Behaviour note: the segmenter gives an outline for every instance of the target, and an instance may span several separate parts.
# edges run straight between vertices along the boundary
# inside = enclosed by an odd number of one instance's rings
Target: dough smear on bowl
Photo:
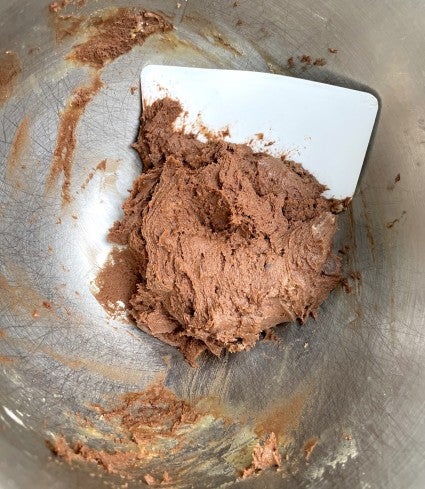
[[[341,209],[341,203],[321,196],[325,188],[299,164],[252,151],[247,145],[232,144],[218,138],[200,142],[195,135],[176,130],[172,124],[183,110],[178,102],[165,97],[144,110],[139,136],[134,146],[143,161],[145,171],[135,180],[130,196],[123,205],[124,217],[110,229],[109,238],[112,242],[128,245],[135,258],[141,279],[131,300],[131,313],[138,327],[165,342],[178,347],[193,365],[201,351],[208,350],[217,356],[225,349],[233,352],[252,348],[262,332],[278,324],[298,319],[302,322],[315,313],[320,305],[341,281],[341,262],[332,252],[333,238],[337,227],[335,212]]]

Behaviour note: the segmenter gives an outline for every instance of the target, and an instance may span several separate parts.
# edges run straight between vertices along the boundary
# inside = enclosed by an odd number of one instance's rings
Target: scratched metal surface
[[[425,351],[424,194],[425,164],[424,15],[422,2],[416,0],[350,1],[323,0],[240,2],[199,0],[189,5],[173,39],[154,38],[108,66],[101,75],[106,85],[87,108],[79,126],[72,180],[73,204],[62,211],[58,191],[46,194],[45,185],[54,148],[59,114],[73,88],[87,79],[88,70],[70,66],[63,59],[73,40],[56,45],[46,14],[45,1],[0,0],[0,50],[15,50],[22,59],[23,72],[14,95],[0,109],[0,331],[0,355],[14,360],[0,363],[0,489],[102,487],[106,483],[123,483],[114,476],[87,477],[94,467],[75,469],[51,462],[43,441],[50,433],[79,434],[71,413],[84,412],[90,402],[106,403],[121,393],[143,389],[159,373],[165,372],[167,385],[189,401],[207,395],[220,399],[230,412],[248,415],[253,422],[275,402],[285,402],[302,389],[310,385],[310,404],[295,435],[296,447],[312,435],[321,438],[309,465],[300,463],[297,473],[289,477],[273,472],[234,485],[243,487],[332,488],[422,488],[425,482]],[[135,153],[129,147],[136,133],[140,107],[138,95],[130,95],[129,86],[137,84],[140,67],[149,62],[158,62],[283,72],[287,58],[304,54],[327,58],[328,64],[297,73],[302,76],[347,86],[367,87],[379,95],[381,102],[380,120],[350,215],[341,216],[338,245],[351,245],[347,269],[363,272],[351,295],[337,290],[323,306],[317,321],[311,321],[304,327],[289,325],[277,330],[284,347],[266,341],[252,351],[217,359],[205,356],[196,371],[187,365],[176,351],[116,320],[109,319],[91,294],[90,283],[107,251],[105,235],[139,167]],[[235,464],[228,461],[254,439],[236,423],[212,422],[201,429],[191,447],[167,461],[169,471],[183,474],[178,487],[215,487],[235,481]],[[18,126],[24,117],[29,117],[30,142],[19,155],[19,164],[11,168],[10,150]],[[172,16],[183,13],[172,1],[146,0],[143,5]],[[85,191],[80,188],[90,170],[105,157],[108,161],[106,173],[94,177]],[[100,0],[84,7],[89,12],[111,4]],[[52,312],[39,305],[45,300],[52,301]],[[162,463],[152,463],[145,470],[159,470]],[[41,49],[30,56],[27,50],[37,45]],[[342,433],[350,433],[352,441],[342,440]],[[338,54],[329,54],[328,47],[338,48]],[[385,224],[400,218],[390,229]],[[402,179],[392,185],[398,172]],[[31,317],[36,308],[40,317]]]

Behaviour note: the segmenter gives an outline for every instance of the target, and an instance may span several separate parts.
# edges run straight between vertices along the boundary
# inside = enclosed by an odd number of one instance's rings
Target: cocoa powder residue
[[[80,119],[83,114],[86,107],[93,98],[102,88],[103,84],[98,73],[95,73],[88,85],[83,86],[76,88],[68,100],[60,118],[56,146],[54,152],[53,161],[48,180],[48,189],[54,184],[61,175],[63,176],[62,189],[62,203],[67,205],[71,200],[71,194],[70,190],[71,184],[72,165],[77,142],[77,130]]]
[[[89,65],[96,68],[102,68],[105,64],[130,51],[134,46],[143,44],[147,37],[157,32],[165,32],[172,29],[172,24],[156,13],[140,9],[118,8],[103,17],[97,16],[91,18],[88,23],[87,28],[89,36],[86,41],[75,46],[68,58],[77,62]]]
[[[18,77],[22,70],[20,61],[18,56],[15,52],[11,51],[7,51],[0,54],[0,106],[11,96],[15,87]]]
[[[291,442],[293,438],[293,434],[298,430],[301,422],[303,413],[307,407],[310,400],[310,387],[304,387],[285,400],[278,403],[263,412],[261,417],[257,422],[255,430],[258,435],[263,436],[272,431],[283,441],[287,442]]]

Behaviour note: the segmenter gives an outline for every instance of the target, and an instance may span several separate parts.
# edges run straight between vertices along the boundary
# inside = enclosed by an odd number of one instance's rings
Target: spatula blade
[[[286,76],[256,72],[153,65],[148,65],[141,72],[141,87],[143,106],[150,105],[156,100],[167,96],[180,101],[185,113],[176,124],[185,127],[187,132],[203,133],[202,126],[215,134],[229,128],[229,134],[224,139],[236,143],[248,143],[258,151],[264,150],[274,155],[286,154],[290,158],[300,163],[330,189],[324,194],[328,197],[343,198],[350,197],[354,194],[373,128],[378,109],[378,100],[371,93]]]

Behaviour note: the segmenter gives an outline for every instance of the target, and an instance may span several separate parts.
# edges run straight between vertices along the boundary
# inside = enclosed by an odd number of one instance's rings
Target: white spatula
[[[141,87],[143,108],[157,100],[167,96],[180,101],[185,113],[176,122],[176,127],[185,127],[185,131],[199,134],[201,140],[206,128],[213,133],[219,133],[228,127],[229,133],[224,139],[236,143],[248,143],[256,150],[262,150],[275,155],[287,154],[289,158],[299,162],[329,189],[324,195],[342,199],[354,195],[378,109],[378,100],[369,93],[286,76],[256,72],[149,65],[141,71]]]

